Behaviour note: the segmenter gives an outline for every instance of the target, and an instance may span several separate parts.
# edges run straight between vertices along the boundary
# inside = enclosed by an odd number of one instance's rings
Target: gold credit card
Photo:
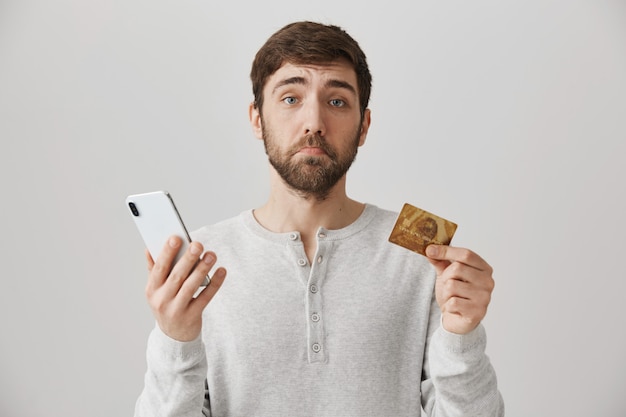
[[[413,206],[407,203],[403,207],[399,215],[389,238],[389,242],[396,244],[425,256],[425,248],[430,244],[449,245],[457,228],[457,224],[435,215],[419,208]]]

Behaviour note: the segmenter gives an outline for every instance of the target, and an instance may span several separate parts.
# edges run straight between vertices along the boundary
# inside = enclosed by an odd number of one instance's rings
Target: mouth
[[[317,135],[308,135],[301,140],[297,145],[292,148],[291,156],[295,156],[299,155],[305,158],[309,158],[311,161],[316,160],[320,160],[325,157],[335,161],[336,157],[334,150],[325,142],[324,138]]]
[[[327,152],[323,149],[319,147],[311,146],[307,146],[300,148],[297,153],[297,154],[301,154],[307,156],[320,156],[327,155]]]

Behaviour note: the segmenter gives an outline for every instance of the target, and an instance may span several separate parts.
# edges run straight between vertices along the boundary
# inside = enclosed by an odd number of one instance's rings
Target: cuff
[[[200,335],[192,341],[184,342],[178,341],[170,337],[163,332],[157,324],[152,331],[148,339],[148,356],[158,356],[161,360],[165,359],[181,361],[192,361],[204,357],[204,345]]]
[[[438,344],[446,350],[451,353],[461,354],[478,349],[484,350],[486,346],[486,332],[483,325],[479,324],[474,330],[466,334],[458,334],[447,331],[441,323],[439,328],[436,332],[435,337],[438,341]]]

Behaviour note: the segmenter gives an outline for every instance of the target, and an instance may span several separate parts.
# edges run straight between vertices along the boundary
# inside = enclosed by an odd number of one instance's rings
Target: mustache
[[[292,149],[292,154],[296,153],[301,149],[305,147],[316,147],[321,149],[333,160],[336,156],[335,151],[328,145],[326,141],[321,135],[317,134],[312,134],[304,136]]]

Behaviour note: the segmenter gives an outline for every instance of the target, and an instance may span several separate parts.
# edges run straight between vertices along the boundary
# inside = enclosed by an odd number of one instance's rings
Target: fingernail
[[[193,255],[199,255],[201,251],[200,250],[197,246],[198,245],[191,245],[190,248],[190,253]]]
[[[174,238],[176,237],[172,237],[168,240],[168,245],[169,243],[170,247],[176,248],[178,245],[178,239]]]
[[[203,257],[203,261],[207,264],[211,264],[215,259],[212,254],[206,253],[205,253]]]
[[[426,255],[430,257],[435,257],[437,256],[439,252],[438,247],[432,245],[428,245],[426,249]]]

